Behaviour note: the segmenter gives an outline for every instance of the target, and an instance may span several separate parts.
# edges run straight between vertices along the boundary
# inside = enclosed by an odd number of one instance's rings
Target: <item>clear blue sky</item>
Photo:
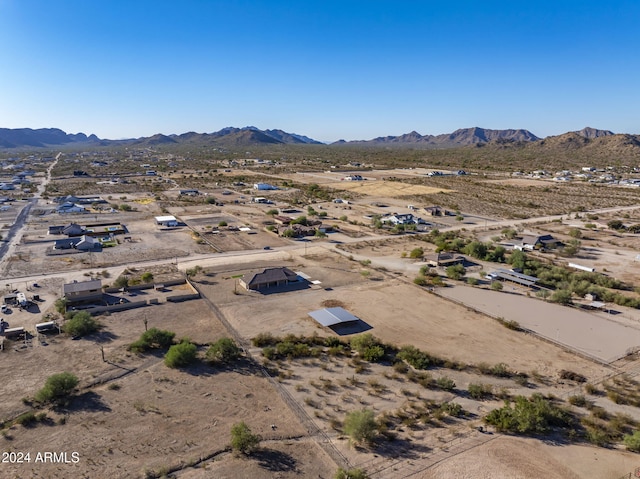
[[[496,129],[525,128],[542,137],[590,126],[622,133],[640,133],[640,1],[542,0],[475,1],[279,0],[150,0],[0,0],[0,128],[57,127],[69,132],[95,133],[102,138],[140,137],[158,133],[211,132],[227,126],[277,128],[326,141],[396,135],[415,130],[422,134],[438,134],[473,126]]]

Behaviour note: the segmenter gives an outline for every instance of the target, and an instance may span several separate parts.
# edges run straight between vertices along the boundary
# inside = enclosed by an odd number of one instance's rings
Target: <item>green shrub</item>
[[[402,347],[396,356],[397,358],[405,361],[415,368],[418,369],[427,369],[431,366],[439,363],[427,353],[422,351],[412,345],[408,346]]]
[[[583,407],[587,406],[588,402],[584,396],[582,395],[573,395],[568,398],[568,402],[574,406]]]
[[[428,283],[427,279],[423,276],[416,276],[418,277],[414,278],[413,283],[419,286],[426,286]]]
[[[74,314],[71,319],[64,324],[63,329],[65,333],[75,337],[81,337],[93,333],[99,329],[99,323],[86,311],[81,311]]]
[[[229,362],[237,360],[240,356],[241,350],[231,338],[221,338],[208,348],[206,355],[210,361]]]
[[[455,417],[460,417],[464,415],[464,411],[461,405],[457,403],[449,402],[444,402],[439,408],[450,416]]]
[[[344,432],[349,436],[354,443],[359,444],[370,444],[377,433],[378,428],[373,411],[368,409],[364,409],[359,411],[354,411],[347,414],[344,421],[343,428]]]
[[[446,268],[446,274],[448,278],[455,280],[459,280],[463,278],[466,271],[463,265],[459,264],[455,265],[453,265]]]
[[[623,442],[626,447],[629,451],[636,452],[640,452],[640,431],[635,431],[633,434],[624,436]]]
[[[64,400],[70,395],[77,386],[79,380],[74,374],[67,372],[62,372],[64,373],[55,374],[47,378],[44,387],[37,392],[35,396],[35,401],[42,403]]]
[[[493,388],[491,384],[475,383],[470,383],[468,386],[468,392],[471,397],[476,400],[482,400],[491,397],[493,393]]]
[[[242,422],[234,424],[231,429],[231,446],[233,450],[241,453],[248,454],[250,453],[258,447],[261,440],[260,436],[252,433],[251,429],[242,420]]]
[[[506,431],[521,434],[542,434],[547,433],[554,427],[564,427],[572,424],[572,419],[567,411],[557,406],[550,401],[539,394],[534,394],[530,399],[523,396],[516,397],[512,408],[511,404],[507,404],[503,407],[492,411],[485,417],[485,421],[489,424],[495,426],[498,431]]]
[[[197,352],[197,346],[188,340],[183,339],[181,342],[170,347],[165,356],[164,361],[166,366],[173,368],[185,367],[195,361]]]
[[[454,389],[456,385],[454,381],[452,379],[443,376],[443,377],[438,378],[436,381],[436,385],[441,389],[448,391],[450,391]]]
[[[175,333],[169,331],[152,328],[143,333],[139,339],[129,345],[129,350],[136,353],[143,353],[151,349],[165,349],[169,347],[173,344],[173,340],[175,336]]]
[[[334,479],[369,479],[369,475],[362,469],[358,469],[360,468],[346,470],[342,468],[339,468],[334,477]]]
[[[17,417],[15,421],[15,423],[23,426],[24,427],[32,427],[37,421],[36,415],[33,411],[29,411],[29,412],[24,413]]]
[[[359,335],[351,339],[350,343],[352,348],[357,351],[364,360],[372,362],[377,362],[383,359],[385,355],[384,345],[377,340],[374,336],[369,333],[365,334]]]

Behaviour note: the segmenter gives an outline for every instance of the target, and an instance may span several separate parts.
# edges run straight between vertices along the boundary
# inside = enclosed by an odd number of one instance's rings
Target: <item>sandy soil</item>
[[[379,180],[377,181],[345,181],[338,183],[333,183],[326,186],[340,190],[340,189],[371,196],[392,197],[418,195],[426,195],[438,193],[450,193],[454,190],[420,185],[409,185],[405,183]]]
[[[539,478],[560,479],[601,478],[616,479],[635,470],[640,464],[640,459],[634,454],[586,446],[570,445],[554,445],[535,440],[507,437],[500,437],[495,440],[443,461],[432,468],[415,476],[427,479],[444,479],[454,477],[464,479],[535,479]]]
[[[225,334],[223,326],[212,317],[202,301],[190,301],[113,314],[101,319],[106,328],[97,335],[76,342],[58,335],[49,338],[46,345],[40,344],[3,354],[2,389],[0,393],[1,417],[12,417],[28,408],[19,399],[32,395],[50,374],[68,370],[78,375],[84,388],[96,383],[102,385],[82,390],[69,408],[58,411],[47,411],[49,423],[29,428],[15,425],[8,429],[3,441],[10,450],[31,452],[54,451],[79,452],[79,464],[41,464],[3,465],[6,476],[33,477],[142,477],[145,471],[169,471],[187,463],[201,466],[200,461],[223,451],[229,442],[229,430],[233,423],[243,420],[267,440],[267,451],[262,460],[246,461],[247,475],[293,477],[299,471],[316,471],[328,478],[335,467],[314,443],[288,448],[286,438],[298,438],[306,433],[265,378],[251,365],[230,370],[202,364],[183,371],[166,368],[160,357],[153,355],[138,357],[126,351],[126,346],[143,332],[143,317],[148,317],[150,327],[173,330],[178,337],[188,337],[200,344],[207,344]],[[273,457],[288,460],[291,471],[273,471]],[[108,363],[102,362],[100,350],[102,345]]]

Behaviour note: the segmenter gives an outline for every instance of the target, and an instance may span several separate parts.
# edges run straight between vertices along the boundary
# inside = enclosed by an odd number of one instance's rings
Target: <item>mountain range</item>
[[[212,133],[202,133],[190,132],[177,135],[166,135],[160,134],[136,139],[116,140],[101,139],[92,134],[88,136],[83,133],[69,134],[59,129],[52,128],[46,129],[12,129],[0,128],[0,148],[57,147],[76,145],[80,147],[120,145],[147,147],[165,145],[185,145],[223,147],[240,147],[256,145],[308,144],[324,144],[309,137],[278,130],[261,130],[255,127],[250,126],[242,128],[228,127]],[[414,131],[398,136],[388,136],[365,140],[347,141],[341,140],[331,145],[349,145],[410,147],[417,148],[453,148],[466,146],[492,144],[500,145],[549,144],[563,143],[567,148],[584,147],[592,141],[605,137],[622,136],[628,139],[622,141],[640,144],[640,137],[633,135],[616,135],[610,131],[587,127],[582,130],[542,139],[527,130],[519,129],[496,130],[475,127],[456,130],[451,134],[431,135],[422,135]]]

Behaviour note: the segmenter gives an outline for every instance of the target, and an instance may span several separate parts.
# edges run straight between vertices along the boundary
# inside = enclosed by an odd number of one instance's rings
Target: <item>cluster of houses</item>
[[[33,176],[36,172],[32,170],[25,170],[15,174],[9,181],[0,182],[0,190],[6,191],[15,190],[17,186],[30,185],[31,181],[26,176]]]
[[[622,186],[636,187],[640,186],[640,179],[628,178],[630,179],[621,179],[620,174],[625,172],[618,171],[617,167],[598,168],[587,166],[575,171],[567,170],[558,171],[553,173],[546,170],[537,170],[527,173],[520,171],[513,172],[511,176],[518,177],[525,177],[537,179],[546,179],[558,182],[585,181],[596,183],[616,184]],[[637,172],[635,167],[632,172]]]
[[[114,235],[126,233],[126,228],[122,225],[118,223],[108,223],[83,226],[76,223],[72,223],[65,226],[50,226],[48,232],[51,235],[66,235],[67,238],[55,240],[53,248],[55,250],[75,249],[80,251],[95,252],[100,252],[104,246],[113,246],[118,245]]]
[[[276,223],[275,230],[279,235],[284,235],[286,231],[292,231],[292,236],[298,238],[298,237],[313,236],[319,232],[324,233],[331,230],[331,227],[323,225],[321,221],[317,220],[308,219],[303,223],[296,223],[294,218],[282,215],[278,215],[273,217]]]
[[[107,201],[98,196],[86,196],[82,197],[71,195],[67,196],[54,198],[53,202],[58,204],[55,211],[60,214],[77,213],[87,213],[88,211],[87,207],[93,207],[97,205],[109,204]]]

